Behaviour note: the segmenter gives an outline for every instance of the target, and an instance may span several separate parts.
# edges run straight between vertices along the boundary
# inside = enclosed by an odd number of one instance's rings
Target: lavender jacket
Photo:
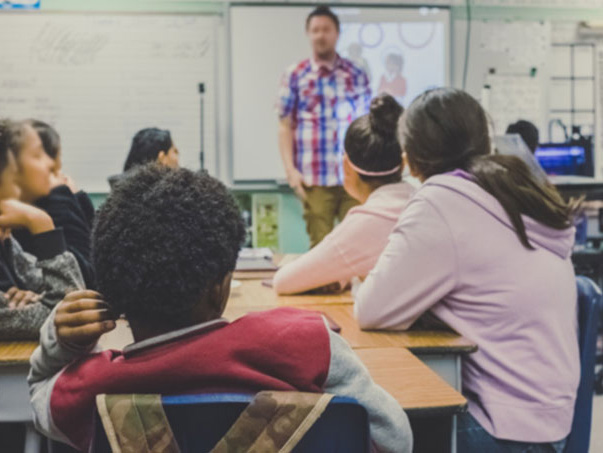
[[[376,266],[355,294],[355,313],[361,327],[365,329],[405,330],[427,309],[479,346],[479,351],[463,358],[463,391],[469,402],[469,411],[490,434],[500,439],[528,442],[551,442],[563,439],[570,431],[580,370],[577,334],[577,300],[575,277],[570,257],[575,229],[555,230],[524,217],[529,240],[535,250],[528,250],[520,242],[502,206],[489,194],[468,178],[455,174],[436,175],[426,181],[402,213]]]

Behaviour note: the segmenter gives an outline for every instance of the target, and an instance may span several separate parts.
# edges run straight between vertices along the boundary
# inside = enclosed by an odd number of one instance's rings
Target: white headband
[[[355,171],[361,175],[368,176],[375,176],[373,177],[385,176],[394,174],[400,170],[401,165],[397,165],[397,166],[389,170],[377,172],[370,171],[364,170],[360,168],[353,164],[353,163],[349,157],[346,153],[350,165]]]

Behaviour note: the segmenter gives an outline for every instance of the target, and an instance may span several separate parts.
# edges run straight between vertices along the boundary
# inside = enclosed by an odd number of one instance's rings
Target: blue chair
[[[253,395],[241,394],[200,394],[198,395],[168,396],[162,397],[164,409],[182,453],[198,453],[210,451],[226,433],[253,398]],[[367,410],[352,398],[334,397],[321,416],[294,449],[295,453],[323,452],[344,453],[368,453],[370,440]],[[90,453],[110,453],[111,449],[99,418],[97,417],[94,436]]]
[[[570,434],[567,440],[565,453],[587,453],[589,449],[592,418],[592,406],[595,382],[595,362],[598,325],[602,308],[602,292],[593,281],[587,277],[577,276],[578,304],[579,343],[580,351],[581,375],[575,406],[574,417]]]

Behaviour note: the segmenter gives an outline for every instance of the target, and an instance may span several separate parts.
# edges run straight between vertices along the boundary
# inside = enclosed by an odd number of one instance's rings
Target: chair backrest
[[[577,279],[578,301],[578,317],[581,376],[575,406],[572,428],[566,444],[565,453],[588,453],[590,440],[592,416],[592,406],[595,382],[595,371],[596,345],[602,300],[601,291],[591,279],[579,275]]]
[[[192,453],[209,452],[226,433],[253,398],[253,395],[241,394],[208,394],[173,396],[163,396],[162,401],[164,409],[182,453]],[[352,398],[334,397],[318,420],[300,441],[293,451],[297,453],[315,452],[368,453],[370,440],[367,410]],[[90,453],[109,453],[111,450],[102,425],[97,417]]]

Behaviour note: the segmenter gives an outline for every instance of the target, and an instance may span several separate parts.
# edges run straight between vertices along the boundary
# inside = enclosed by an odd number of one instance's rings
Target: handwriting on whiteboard
[[[98,53],[105,47],[109,40],[109,38],[106,34],[75,26],[67,26],[55,24],[47,22],[34,38],[30,55],[34,63],[44,64],[49,63],[54,63],[64,65],[72,65],[76,66],[90,64],[94,62]]]

